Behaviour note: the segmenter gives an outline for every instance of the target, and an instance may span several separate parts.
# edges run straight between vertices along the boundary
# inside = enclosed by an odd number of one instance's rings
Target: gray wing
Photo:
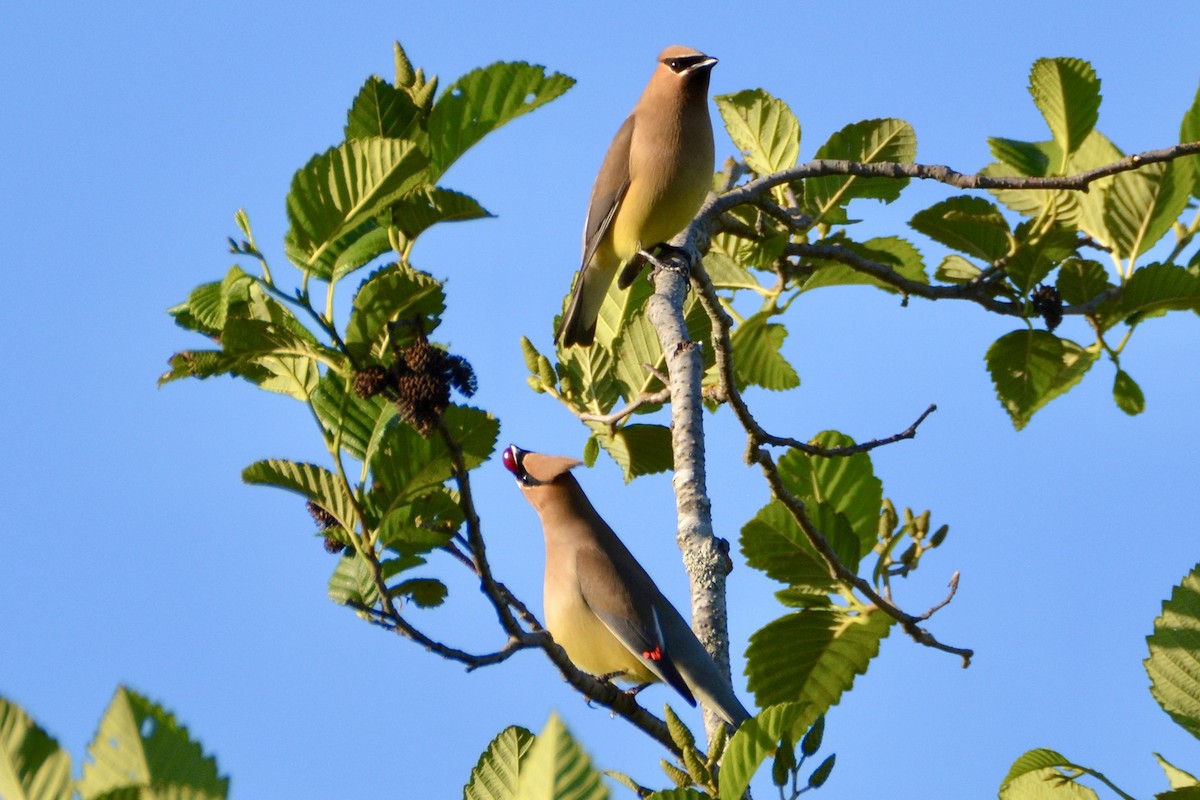
[[[594,185],[584,226],[582,266],[586,268],[604,236],[609,230],[629,186],[629,157],[634,124],[634,119],[632,115],[625,120],[612,141],[603,161]]]

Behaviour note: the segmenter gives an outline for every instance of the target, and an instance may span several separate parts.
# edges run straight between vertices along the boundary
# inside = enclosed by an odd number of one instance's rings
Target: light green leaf
[[[763,289],[757,278],[745,268],[741,266],[724,253],[716,250],[711,250],[704,257],[703,265],[705,270],[716,287],[736,290],[741,289],[748,289],[758,292]]]
[[[1175,766],[1166,760],[1162,755],[1155,753],[1155,757],[1167,776],[1170,785],[1172,789],[1181,789],[1196,786],[1200,786],[1200,781],[1189,773]]]
[[[346,327],[344,339],[348,351],[360,362],[383,358],[389,342],[388,323],[397,320],[419,318],[421,331],[428,335],[436,328],[445,309],[445,294],[440,282],[427,274],[402,264],[393,263],[372,273],[362,285],[354,299],[353,309]],[[416,339],[417,326],[412,324],[397,326],[392,346],[405,347]]]
[[[1066,779],[1066,774],[1058,768],[1065,768],[1074,772],[1087,770],[1074,764],[1055,751],[1045,749],[1030,750],[1015,762],[1000,787],[999,800],[1098,800],[1096,793],[1090,788]]]
[[[880,641],[888,635],[894,619],[878,609],[853,612],[843,607],[828,606],[803,609],[786,615],[770,623],[752,635],[746,652],[748,685],[759,707],[790,701],[804,702],[818,715],[824,714],[830,707],[838,703],[843,693],[851,688],[857,675],[865,673],[871,660],[878,654]]]
[[[866,453],[837,457],[810,456],[793,449],[779,459],[778,468],[786,487],[795,495],[811,505],[827,504],[835,511],[845,515],[860,543],[859,553],[869,553],[876,543],[879,516],[883,497],[882,482],[874,474],[870,456]],[[810,440],[811,444],[828,449],[854,446],[854,440],[836,431],[823,431]]]
[[[1036,411],[1077,384],[1095,361],[1099,352],[1096,346],[1085,349],[1072,341],[1060,338],[1048,332],[1022,329],[1005,335],[995,342],[987,351],[986,362],[995,386],[998,398],[1010,416],[1016,429],[1020,430],[1026,425]]]
[[[841,159],[866,163],[891,162],[912,162],[916,153],[916,136],[911,126],[906,121],[895,119],[875,119],[852,124],[835,133],[816,153],[815,159]],[[805,200],[816,221],[822,219],[833,209],[843,206],[853,198],[871,198],[890,202],[898,197],[909,180],[888,178],[865,178],[843,175],[822,176],[805,180]]]
[[[664,388],[662,383],[645,365],[662,370],[664,360],[657,334],[653,326],[646,317],[644,310],[638,310],[624,326],[613,344],[615,359],[615,372],[622,398],[628,403],[635,401],[643,392],[655,391]],[[651,411],[661,406],[643,406],[646,411]]]
[[[1151,692],[1160,705],[1174,721],[1194,736],[1200,739],[1200,565],[1197,565],[1172,592],[1170,599],[1163,603],[1162,614],[1154,621],[1154,631],[1147,639],[1150,656],[1143,662],[1151,681]]]
[[[1119,255],[1127,259],[1135,259],[1159,241],[1185,209],[1194,183],[1193,166],[1189,158],[1147,165],[1136,170],[1117,173],[1105,195],[1104,223],[1111,236],[1113,245]]]
[[[138,797],[186,797],[192,800],[218,800],[227,797],[230,782],[219,774],[215,759],[205,755],[200,744],[192,739],[186,727],[179,724],[173,714],[132,690],[119,687],[88,749],[89,761],[85,762],[79,790],[84,800],[92,800],[115,790],[139,789]]]
[[[1029,90],[1061,150],[1069,154],[1078,149],[1097,122],[1100,102],[1100,82],[1089,62],[1074,58],[1044,58],[1035,61],[1030,74]]]
[[[802,703],[788,702],[766,708],[753,718],[743,723],[731,738],[725,752],[721,766],[719,799],[724,800],[741,800],[752,778],[765,759],[773,756],[781,740],[785,737],[794,742],[802,736],[819,715],[814,709]]]
[[[989,137],[988,143],[993,156],[1000,162],[1016,171],[1020,175],[1031,177],[1043,177],[1049,174],[1051,158],[1061,153],[1047,146],[1051,143],[1034,143],[997,137]]]
[[[1074,258],[1068,260],[1061,265],[1057,277],[1056,286],[1063,300],[1072,305],[1081,305],[1090,301],[1100,294],[1112,288],[1106,268],[1101,264],[1093,260]]]
[[[356,555],[353,550],[348,550],[338,561],[337,567],[331,576],[328,585],[328,597],[334,602],[340,605],[345,605],[352,602],[371,607],[375,606],[380,600],[378,590],[374,583],[371,572],[364,559]]]
[[[994,262],[1008,253],[1011,245],[1011,233],[1008,223],[998,207],[980,196],[960,195],[948,198],[914,215],[908,223],[912,228],[953,249],[989,262]]]
[[[1185,310],[1200,311],[1200,278],[1183,267],[1156,263],[1144,266],[1136,270],[1117,296],[1102,303],[1098,311],[1105,329],[1109,328],[1119,322],[1126,321],[1133,323],[1145,317],[1158,315],[1171,310]]]
[[[769,323],[770,312],[760,312],[739,323],[732,336],[734,355],[734,371],[739,390],[743,390],[751,384],[775,391],[794,388],[800,384],[800,379],[794,369],[779,352],[787,332],[783,325]]]
[[[706,800],[712,796],[692,788],[677,788],[668,790],[656,791],[647,796],[647,800]]]
[[[377,76],[370,76],[357,94],[348,112],[344,135],[345,140],[366,139],[374,137],[407,138],[414,124],[419,122],[420,112],[408,92],[391,85]]]
[[[290,227],[285,240],[285,252],[296,265],[321,278],[330,278],[337,256],[367,231],[363,226],[374,227],[373,218],[384,212],[392,202],[427,181],[428,154],[415,141],[374,137],[348,141],[312,158],[294,177],[286,200]]]
[[[845,248],[862,257],[888,267],[899,276],[913,282],[929,284],[921,254],[913,244],[898,237],[876,237],[860,243],[843,238],[831,243]],[[826,286],[843,285],[870,285],[891,293],[899,292],[894,286],[871,275],[858,271],[843,263],[831,260],[814,259],[810,262],[816,267],[814,273],[803,282],[802,292]]]
[[[437,99],[429,116],[428,125],[432,157],[431,171],[434,178],[443,174],[452,163],[487,134],[519,116],[535,109],[561,95],[574,84],[574,79],[556,72],[546,76],[544,67],[517,62],[509,63],[498,62],[472,71],[460,78]]]
[[[1200,88],[1198,88],[1194,101],[1186,113],[1181,123],[1180,142],[1184,143],[1200,141]],[[1200,200],[1200,156],[1191,156],[1184,159],[1190,162],[1193,179],[1192,195]]]
[[[1132,416],[1142,413],[1145,408],[1145,397],[1138,384],[1126,373],[1118,368],[1116,375],[1113,388],[1114,401],[1121,410]]]
[[[945,257],[935,271],[935,280],[951,283],[967,283],[978,277],[981,272],[980,268],[958,255],[952,254]]]
[[[668,471],[673,467],[673,454],[670,429],[663,425],[651,424],[629,424],[619,427],[610,435],[606,426],[596,423],[588,423],[594,439],[622,469],[626,484],[642,475]]]
[[[16,800],[71,800],[73,793],[70,756],[17,705],[0,696],[0,797]]]
[[[598,342],[589,348],[573,347],[564,349],[560,346],[557,351],[559,360],[558,370],[561,395],[570,404],[578,410],[599,414],[606,414],[612,410],[620,396],[620,387],[616,378],[613,355],[609,348]]]
[[[337,520],[339,525],[349,531],[355,530],[357,517],[350,498],[336,476],[328,470],[312,464],[300,463],[279,459],[269,459],[256,462],[243,470],[241,479],[250,484],[273,486],[300,494],[325,509]]]
[[[594,769],[586,753],[573,738],[556,714],[552,714],[546,725],[538,735],[521,762],[516,800],[605,800],[610,796],[599,772]]]
[[[535,740],[532,732],[517,726],[510,726],[495,737],[488,746],[471,772],[471,776],[464,790],[463,800],[515,800],[522,762]]]
[[[746,158],[746,166],[760,175],[767,175],[795,166],[798,158],[801,132],[800,124],[785,102],[760,89],[753,89],[714,98],[730,137]]]

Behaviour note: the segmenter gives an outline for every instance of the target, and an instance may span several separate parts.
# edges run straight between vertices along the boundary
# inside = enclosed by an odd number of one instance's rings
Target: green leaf
[[[782,325],[768,323],[772,315],[768,312],[759,312],[738,325],[732,336],[732,343],[734,351],[734,372],[739,391],[750,385],[756,385],[775,391],[794,388],[800,384],[800,379],[794,369],[779,352],[788,330]]]
[[[353,602],[372,608],[379,602],[380,598],[370,570],[363,558],[359,557],[352,551],[347,551],[339,560],[336,568],[330,578],[328,586],[328,596],[334,602],[340,605],[345,605]]]
[[[438,98],[429,116],[428,125],[432,155],[432,174],[439,177],[462,154],[489,133],[517,117],[535,109],[561,95],[574,84],[573,78],[557,73],[546,76],[544,67],[522,63],[498,63],[472,71],[458,80]]]
[[[834,583],[823,557],[813,549],[793,516],[780,501],[772,500],[741,528],[740,547],[748,565],[764,572],[770,577],[783,583],[804,588],[820,595],[833,588]],[[836,552],[841,549],[835,541],[838,531],[824,532]]]
[[[1126,373],[1118,368],[1116,375],[1113,388],[1114,401],[1121,410],[1132,416],[1142,413],[1145,408],[1145,398],[1138,384]]]
[[[760,89],[753,89],[714,98],[730,137],[746,158],[746,165],[758,175],[767,175],[795,166],[799,153],[801,130],[799,122],[785,102]]]
[[[1172,789],[1178,789],[1196,786],[1200,786],[1200,781],[1191,774],[1177,767],[1176,767],[1159,754],[1155,753],[1155,757],[1167,776],[1170,785]]]
[[[425,187],[408,194],[391,206],[391,223],[410,240],[414,240],[423,232],[437,223],[485,218],[493,216],[470,196],[440,187]]]
[[[394,505],[423,496],[452,477],[454,472],[452,455],[439,435],[424,439],[410,425],[392,425],[386,429],[370,462],[371,472],[384,496],[392,499]],[[452,404],[445,411],[444,420],[455,440],[462,449],[465,466],[469,470],[486,460],[494,450],[499,428],[498,422],[492,415],[474,408]]]
[[[70,756],[60,748],[58,743],[40,727],[17,705],[0,696],[0,797],[16,800],[70,800],[73,795]]]
[[[615,405],[620,396],[620,387],[615,374],[613,353],[605,346],[596,342],[591,348],[572,347],[565,349],[559,347],[557,351],[559,360],[558,370],[561,396],[571,405],[579,410],[599,414],[607,414]]]
[[[373,218],[384,212],[397,199],[427,181],[428,154],[415,141],[374,137],[348,141],[314,157],[295,174],[287,199],[287,210],[290,227],[285,240],[286,255],[298,266],[321,278],[329,278],[339,254],[365,233],[364,224],[373,227]]]
[[[804,609],[790,613],[770,623],[752,635],[746,651],[748,686],[760,707],[791,701],[803,702],[819,716],[838,703],[843,693],[851,688],[857,675],[865,673],[871,660],[878,654],[880,641],[888,635],[894,619],[878,609],[854,611],[836,605]]]
[[[350,354],[361,363],[373,358],[382,359],[388,347],[388,323],[398,320],[419,320],[420,330],[429,335],[436,328],[445,309],[445,294],[440,282],[427,274],[402,264],[393,263],[372,273],[361,286],[354,299],[353,309],[345,331],[344,341]],[[397,326],[392,346],[403,347],[415,341],[418,326],[411,324]]]
[[[980,268],[960,256],[952,254],[945,257],[935,271],[935,280],[951,283],[967,283],[978,277],[981,273]]]
[[[312,464],[300,463],[279,459],[269,459],[256,462],[243,470],[241,479],[250,484],[273,486],[300,494],[326,510],[337,520],[339,525],[348,531],[356,529],[357,516],[350,498],[336,476],[330,471]]]
[[[388,83],[377,76],[370,76],[356,96],[348,112],[344,135],[345,140],[368,139],[373,137],[406,138],[415,122],[419,121],[420,111],[407,92]]]
[[[1062,151],[1069,154],[1078,149],[1097,122],[1100,102],[1100,82],[1089,62],[1074,58],[1044,58],[1035,61],[1030,74],[1029,90],[1046,121],[1056,142]]]
[[[1043,177],[1049,174],[1051,158],[1055,153],[1043,143],[1033,143],[997,137],[988,137],[988,143],[993,156],[999,161],[1015,170],[1018,174],[1029,177]]]
[[[404,556],[420,555],[447,544],[463,522],[463,512],[449,491],[439,487],[416,499],[411,503],[396,505],[383,516],[378,528],[379,539],[383,546]]]
[[[1077,232],[1073,227],[1057,225],[1033,238],[1027,238],[1030,222],[1020,224],[1016,233],[1018,244],[1005,266],[1008,276],[1020,293],[1026,294],[1045,279],[1060,262],[1075,253],[1077,246]]]
[[[647,796],[647,800],[706,800],[712,796],[692,788],[677,788],[668,790],[656,791]]]
[[[1100,294],[1112,288],[1106,268],[1101,264],[1093,260],[1074,258],[1063,263],[1058,272],[1056,286],[1063,300],[1072,305],[1081,305],[1090,301]]]
[[[1198,88],[1194,101],[1184,116],[1181,123],[1180,142],[1184,143],[1200,141],[1200,88]],[[1191,156],[1183,158],[1191,163],[1191,170],[1194,177],[1193,180],[1192,195],[1200,200],[1200,156]]]
[[[1151,692],[1160,705],[1174,721],[1194,736],[1200,739],[1200,565],[1197,565],[1172,592],[1170,599],[1163,603],[1162,614],[1155,620],[1153,633],[1147,637],[1150,656],[1143,662],[1151,681]]]
[[[439,606],[444,602],[448,592],[447,587],[440,580],[427,578],[412,578],[404,581],[389,589],[389,594],[393,597],[408,597],[418,606],[422,608],[430,608]]]
[[[495,737],[481,755],[471,774],[468,784],[464,788],[463,800],[515,800],[522,762],[535,740],[532,732],[517,726],[510,726]]]
[[[899,276],[913,282],[929,284],[921,255],[913,244],[898,237],[878,237],[860,243],[845,238],[831,237],[828,242],[889,268]],[[815,270],[803,283],[801,291],[808,291],[821,287],[839,285],[870,285],[892,293],[899,292],[894,286],[874,276],[859,271],[843,263],[829,259],[813,259],[804,263],[814,265]]]
[[[606,800],[609,796],[608,790],[583,749],[573,738],[556,714],[552,714],[522,760],[516,796],[517,800]]]
[[[866,453],[837,457],[811,456],[793,448],[778,460],[778,468],[785,485],[789,491],[810,505],[825,504],[838,513],[844,514],[860,543],[859,552],[869,553],[877,540],[878,521],[883,499],[882,482],[874,474],[870,456]],[[853,439],[836,431],[824,431],[812,438],[809,443],[825,449],[849,447],[855,444]]]
[[[802,736],[819,715],[811,708],[801,703],[789,702],[766,708],[753,718],[743,723],[729,740],[721,766],[719,799],[724,800],[741,800],[753,776],[763,762],[774,754],[780,742],[786,737],[792,741]]]
[[[384,429],[397,414],[396,407],[381,396],[361,398],[351,390],[347,390],[345,377],[329,371],[321,379],[311,397],[312,409],[331,440],[340,433],[340,446],[351,456],[361,462],[367,460]]]
[[[989,262],[994,262],[1008,253],[1011,245],[1011,232],[1007,221],[997,206],[983,198],[969,195],[962,195],[948,198],[914,215],[908,223],[912,228],[953,249]]]
[[[663,388],[663,384],[645,365],[649,365],[661,371],[664,359],[656,331],[647,318],[644,310],[638,310],[622,328],[612,347],[615,358],[615,375],[619,385],[622,398],[628,403],[635,401],[642,393],[654,391]],[[648,412],[661,406],[643,406]]]
[[[620,427],[610,434],[606,426],[596,423],[588,423],[594,439],[622,469],[626,484],[642,475],[668,471],[673,467],[673,454],[670,429],[663,425],[651,424],[628,424]]]
[[[1111,236],[1111,242],[1120,257],[1132,260],[1148,250],[1166,234],[1186,207],[1194,184],[1193,163],[1189,158],[1146,165],[1137,170],[1117,173],[1106,193],[1103,214],[1104,223]]]
[[[1099,352],[1096,346],[1085,349],[1072,341],[1060,338],[1048,332],[1022,329],[1002,336],[988,350],[986,360],[999,400],[1009,414],[1016,429],[1020,430],[1027,424],[1036,411],[1077,384],[1095,361]]]
[[[762,287],[757,278],[745,268],[724,253],[716,250],[711,250],[704,256],[703,265],[715,287],[735,290],[742,289],[749,289],[755,291],[761,291]]]
[[[1105,330],[1122,321],[1133,324],[1145,317],[1158,315],[1171,310],[1185,310],[1200,311],[1200,279],[1185,268],[1166,264],[1151,264],[1137,269],[1118,295],[1102,303],[1098,310]]]
[[[230,781],[220,775],[215,759],[205,755],[200,744],[192,739],[186,727],[179,724],[173,714],[134,691],[119,686],[88,749],[89,761],[85,762],[79,790],[84,800],[92,800],[115,790],[139,788],[138,797],[186,797],[192,800],[216,800],[227,797]]]
[[[906,121],[895,119],[876,119],[851,124],[833,135],[816,153],[815,159],[840,159],[867,163],[890,162],[912,162],[916,153],[916,136],[911,126]],[[877,178],[863,178],[845,175],[822,176],[805,180],[805,202],[817,222],[832,210],[845,205],[853,198],[869,198],[890,202],[896,199],[907,184],[909,179]]]
[[[1096,793],[1090,788],[1066,779],[1066,775],[1058,767],[1063,767],[1073,772],[1086,769],[1074,764],[1055,751],[1045,749],[1029,750],[1014,763],[999,790],[999,800],[1098,800]]]

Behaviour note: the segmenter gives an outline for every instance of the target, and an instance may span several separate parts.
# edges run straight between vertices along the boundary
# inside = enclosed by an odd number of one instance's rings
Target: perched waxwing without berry
[[[541,518],[546,546],[544,608],[546,628],[576,666],[595,675],[615,675],[636,685],[664,680],[694,706],[697,698],[735,728],[750,716],[734,694],[729,683],[686,622],[593,507],[569,470],[582,463],[571,458],[540,455],[510,445],[501,455],[505,467],[514,474],[523,493]]]
[[[554,339],[564,346],[593,344],[599,309],[620,265],[626,264],[618,285],[626,288],[638,274],[640,252],[669,240],[693,219],[711,186],[714,157],[713,135],[708,106],[709,73],[718,60],[693,49],[677,45],[665,48],[642,96],[616,134],[604,158],[592,192],[584,230],[582,264],[575,282],[572,296]]]

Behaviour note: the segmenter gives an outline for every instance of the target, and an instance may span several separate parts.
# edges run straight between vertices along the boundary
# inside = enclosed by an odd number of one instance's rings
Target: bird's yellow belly
[[[588,607],[581,596],[577,594],[566,602],[546,603],[546,626],[556,642],[562,646],[573,663],[581,669],[596,676],[619,672],[623,673],[620,679],[639,684],[657,681],[657,677],[618,640]]]

